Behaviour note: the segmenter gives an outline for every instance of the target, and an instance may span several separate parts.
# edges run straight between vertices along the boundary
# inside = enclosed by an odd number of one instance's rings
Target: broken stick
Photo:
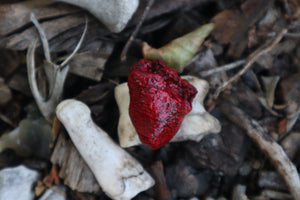
[[[279,173],[285,181],[294,199],[300,200],[300,182],[299,175],[296,168],[292,162],[291,162],[286,154],[280,145],[273,140],[267,133],[266,129],[263,128],[256,120],[252,119],[241,110],[231,104],[223,104],[222,109],[223,113],[232,121],[237,125],[246,131],[248,135],[259,147],[263,152],[270,160]]]

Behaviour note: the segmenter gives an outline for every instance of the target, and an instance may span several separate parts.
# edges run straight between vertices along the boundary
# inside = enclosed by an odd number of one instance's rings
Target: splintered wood
[[[70,140],[68,140],[63,132],[60,132],[53,152],[51,158],[51,162],[60,166],[59,177],[64,179],[64,183],[74,190],[81,192],[98,193],[102,192],[94,176]]]

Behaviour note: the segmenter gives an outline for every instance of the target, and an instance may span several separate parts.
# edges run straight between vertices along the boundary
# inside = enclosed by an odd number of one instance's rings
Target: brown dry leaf
[[[287,129],[287,124],[288,122],[286,118],[284,118],[280,120],[277,125],[278,129],[277,127],[277,132],[279,135],[282,134],[286,133]]]
[[[215,23],[215,28],[212,33],[217,41],[222,44],[226,44],[230,43],[230,47],[228,51],[229,56],[239,57],[243,52],[243,50],[247,47],[248,43],[247,37],[248,31],[263,15],[271,5],[273,1],[265,0],[247,0],[241,7],[240,9],[234,8],[229,10],[225,10],[216,15],[212,20],[213,23]]]
[[[58,185],[60,184],[59,173],[58,166],[57,164],[53,164],[53,165],[50,172],[46,178],[45,176],[44,182],[47,186],[51,186],[54,182],[57,186]]]

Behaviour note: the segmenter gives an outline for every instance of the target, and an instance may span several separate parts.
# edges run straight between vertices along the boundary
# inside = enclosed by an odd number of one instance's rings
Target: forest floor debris
[[[124,19],[125,6],[114,10],[119,24],[112,24],[110,17],[103,12],[99,18],[96,6],[81,8],[57,1],[48,1],[0,0],[0,143],[4,141],[8,134],[24,128],[24,122],[33,124],[34,134],[25,134],[30,137],[13,138],[16,147],[0,149],[0,172],[25,166],[39,175],[27,185],[35,189],[30,191],[31,199],[48,199],[47,194],[56,194],[62,199],[74,199],[106,200],[110,199],[103,191],[85,160],[78,147],[74,145],[62,123],[52,114],[60,99],[76,99],[86,104],[90,108],[92,121],[104,131],[111,140],[119,144],[118,132],[119,110],[114,95],[114,89],[128,81],[129,67],[144,57],[142,48],[145,42],[155,49],[165,46],[174,57],[172,42],[177,40],[206,24],[213,24],[213,30],[203,38],[201,46],[196,44],[191,56],[180,66],[179,75],[187,75],[206,80],[209,85],[209,91],[203,102],[204,109],[221,123],[222,128],[219,134],[208,134],[199,141],[180,141],[168,143],[158,150],[152,150],[143,144],[123,149],[133,158],[155,179],[156,184],[132,199],[139,200],[150,200],[154,199],[195,200],[199,199],[212,200],[247,199],[261,200],[280,199],[300,199],[299,171],[300,167],[299,149],[300,115],[300,46],[300,3],[295,0],[246,0],[242,1],[172,0],[150,0],[122,1],[130,4],[130,10]],[[37,102],[48,121],[39,115],[38,119],[28,115],[26,107]],[[52,133],[54,137],[47,137],[47,141],[35,136],[39,132]],[[56,84],[57,89],[54,93],[56,75],[64,71],[63,80]],[[13,188],[4,187],[6,191],[13,193]],[[50,69],[44,66],[45,62],[51,63]],[[79,0],[75,2],[92,2],[92,0]],[[69,74],[66,65],[70,67]]]

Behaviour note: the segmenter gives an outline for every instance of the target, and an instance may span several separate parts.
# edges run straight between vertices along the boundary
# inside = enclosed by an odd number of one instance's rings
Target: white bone
[[[139,0],[108,0],[110,1],[104,0],[56,0],[54,1],[59,1],[67,3],[78,6],[87,10],[92,14],[104,24],[113,32],[119,32],[123,30],[132,16],[135,12],[138,6],[139,2]]]
[[[100,128],[92,121],[90,114],[90,110],[86,105],[79,101],[75,100],[65,100],[58,105],[56,111],[57,116],[68,132],[74,144],[83,158],[90,168],[104,192],[111,198],[115,200],[128,200],[132,198],[142,191],[146,190],[154,185],[154,181],[150,175],[144,170],[140,163],[119,146]]]
[[[204,136],[210,133],[217,133],[221,131],[221,126],[218,120],[207,112],[203,106],[203,101],[209,89],[207,81],[198,78],[193,76],[182,76],[182,78],[186,80],[197,89],[198,92],[192,103],[192,110],[185,116],[183,121],[178,131],[175,135],[170,142],[176,142],[180,141],[191,140],[199,142]],[[115,88],[115,97],[119,108],[120,116],[118,127],[118,134],[119,138],[120,146],[125,147],[129,147],[142,144],[135,129],[131,121],[129,114],[129,101],[130,103],[129,89],[127,83],[123,83]]]

